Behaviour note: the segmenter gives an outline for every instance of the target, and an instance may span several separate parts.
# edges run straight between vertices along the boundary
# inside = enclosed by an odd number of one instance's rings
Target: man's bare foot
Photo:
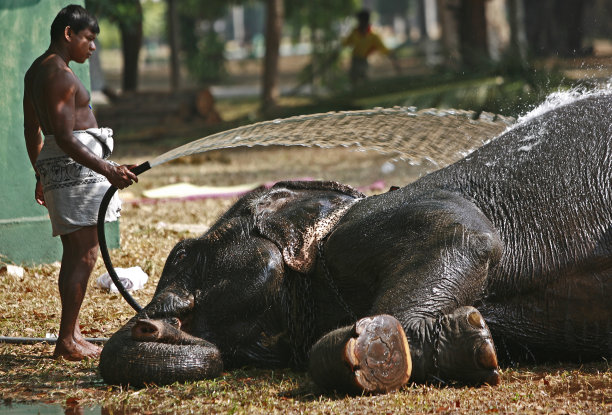
[[[99,357],[102,350],[102,348],[92,343],[83,340],[83,343],[80,343],[90,351],[93,357],[97,358]]]
[[[102,348],[98,346],[90,342],[89,342],[82,337],[80,337],[75,339],[78,344],[90,350],[94,353],[97,353],[98,357],[101,352]]]
[[[83,342],[72,340],[58,340],[53,355],[54,359],[63,358],[70,361],[78,361],[90,358],[95,359],[99,358],[101,348],[84,340]]]
[[[80,331],[80,328],[77,328],[73,334],[73,339],[74,341],[87,349],[91,350],[92,353],[97,353],[98,357],[101,352],[102,349],[98,346],[90,342],[89,342],[85,339]]]

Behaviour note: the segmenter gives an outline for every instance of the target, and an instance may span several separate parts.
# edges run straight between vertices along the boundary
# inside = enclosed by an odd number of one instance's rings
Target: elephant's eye
[[[184,248],[180,248],[175,254],[173,262],[175,265],[186,257],[186,252]]]

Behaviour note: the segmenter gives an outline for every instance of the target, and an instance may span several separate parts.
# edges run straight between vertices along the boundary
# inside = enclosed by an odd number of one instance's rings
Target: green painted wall
[[[65,0],[0,0],[0,73],[0,262],[12,262],[20,264],[47,263],[61,259],[61,240],[51,236],[51,228],[46,209],[35,202],[34,197],[35,177],[27,154],[23,132],[23,116],[22,109],[23,87],[23,76],[33,60],[46,50],[50,41],[50,25],[59,10],[66,5],[75,3],[83,5],[85,1]],[[107,225],[107,240],[110,248],[119,247],[119,226],[116,222]],[[76,65],[73,61],[70,65],[87,87],[90,83],[88,63]]]

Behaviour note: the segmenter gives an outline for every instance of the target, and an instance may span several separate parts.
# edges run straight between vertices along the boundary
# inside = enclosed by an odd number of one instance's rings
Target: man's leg
[[[353,57],[351,62],[350,75],[351,82],[352,86],[356,86],[363,82],[367,80],[368,61],[366,59],[355,57]]]
[[[62,308],[58,341],[54,353],[54,357],[62,357],[69,360],[81,360],[88,357],[98,357],[101,349],[85,340],[79,330],[79,313],[86,291],[89,278],[94,267],[98,253],[98,247],[97,230],[95,226],[88,226],[66,235],[62,235],[63,253],[58,282]]]

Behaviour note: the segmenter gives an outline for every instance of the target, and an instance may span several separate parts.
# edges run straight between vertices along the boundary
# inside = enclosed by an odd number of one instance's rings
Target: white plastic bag
[[[148,275],[138,266],[128,268],[115,268],[115,269],[120,281],[128,291],[133,291],[142,289],[148,280]],[[116,293],[118,289],[112,280],[108,272],[107,272],[97,278],[97,283],[100,288]]]

